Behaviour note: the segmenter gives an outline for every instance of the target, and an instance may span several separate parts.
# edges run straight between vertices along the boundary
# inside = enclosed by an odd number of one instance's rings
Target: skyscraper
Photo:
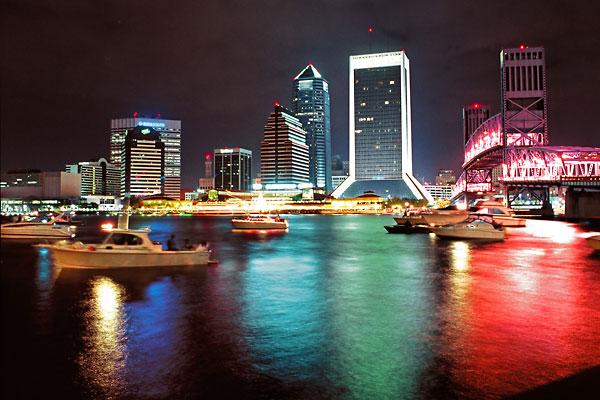
[[[311,63],[293,79],[292,110],[301,123],[306,135],[306,143],[309,148],[309,180],[314,186],[326,189],[327,194],[331,192],[331,137],[330,114],[330,100],[328,83]]]
[[[264,129],[264,139],[261,143],[261,182],[264,188],[284,188],[298,187],[298,185],[307,185],[309,181],[309,149],[305,141],[306,134],[300,122],[291,111],[275,103],[274,110],[271,114]]]
[[[247,191],[251,189],[251,174],[252,152],[249,150],[238,148],[232,149],[224,148],[224,149],[214,149],[214,162],[215,170],[214,187],[217,189],[223,189]]]
[[[504,143],[508,146],[542,146],[548,144],[545,64],[545,52],[543,47],[530,47],[522,45],[518,48],[503,49],[500,54],[502,93]]]
[[[164,193],[163,182],[165,160],[165,145],[161,140],[160,134],[150,127],[139,126],[133,129],[128,129],[123,142],[120,164],[121,170],[121,197],[142,197]],[[175,198],[179,199],[179,195]]]
[[[111,151],[110,162],[120,169],[120,160],[122,148],[127,131],[140,126],[152,128],[159,133],[160,139],[165,144],[165,160],[163,194],[169,197],[176,199],[180,199],[181,177],[181,121],[177,120],[161,119],[160,114],[155,117],[147,118],[135,112],[132,118],[111,119]]]
[[[81,196],[100,195],[120,196],[121,176],[120,169],[112,164],[108,163],[106,159],[102,158],[92,161],[80,162],[76,164],[70,164],[66,166],[66,172],[81,174]]]
[[[480,125],[487,120],[490,116],[489,105],[475,104],[463,107],[463,128],[464,144],[466,144],[471,136]]]
[[[339,198],[357,197],[367,191],[372,191],[383,198],[402,197],[433,200],[430,196],[412,175],[411,113],[409,61],[404,51],[350,56],[349,133],[349,177],[333,192],[333,196]]]

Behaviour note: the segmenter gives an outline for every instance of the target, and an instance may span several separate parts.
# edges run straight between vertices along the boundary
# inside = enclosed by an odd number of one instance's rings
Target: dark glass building
[[[160,134],[150,127],[139,126],[135,128],[126,130],[121,156],[121,197],[141,197],[164,194],[165,147],[165,145],[161,140]],[[180,196],[178,195],[173,198],[178,200]]]
[[[247,191],[251,190],[251,173],[252,151],[240,148],[231,149],[225,148],[223,149],[214,149],[214,164],[215,170],[214,174],[215,178],[214,185],[214,189],[238,190]]]
[[[315,187],[324,188],[328,194],[332,191],[331,166],[331,133],[329,88],[327,80],[323,78],[313,65],[309,64],[293,80],[292,110],[301,123],[306,135],[306,143],[309,148],[309,180]]]

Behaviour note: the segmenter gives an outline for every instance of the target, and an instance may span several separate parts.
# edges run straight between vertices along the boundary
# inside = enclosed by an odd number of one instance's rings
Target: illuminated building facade
[[[396,52],[350,56],[349,135],[349,177],[332,193],[335,198],[343,198],[358,197],[369,190],[384,198],[399,197],[433,200],[412,174],[410,76],[409,61],[404,51]]]
[[[488,105],[482,105],[477,103],[475,104],[463,107],[463,128],[464,144],[466,144],[469,139],[481,124],[490,118],[490,111]]]
[[[121,193],[122,197],[143,197],[152,195],[163,194],[164,185],[163,180],[165,164],[165,145],[161,138],[160,134],[150,127],[139,126],[133,129],[128,129],[122,149],[121,158]],[[177,201],[180,196],[179,192],[175,198]]]
[[[133,117],[116,119],[111,120],[111,149],[110,162],[120,169],[120,162],[122,149],[127,131],[139,127],[148,127],[153,129],[160,134],[160,139],[164,144],[165,148],[164,187],[164,195],[179,200],[181,185],[181,120],[160,119],[160,114],[155,117],[147,118],[134,112]]]
[[[436,186],[446,186],[453,185],[456,183],[456,179],[453,170],[450,170],[440,169],[437,176],[436,177]]]
[[[116,168],[113,164],[108,163],[106,159],[102,158],[95,161],[80,162],[76,164],[70,164],[66,166],[66,172],[81,174],[81,196],[102,195],[115,196],[119,196],[121,183],[120,169]]]
[[[543,146],[548,144],[546,89],[545,53],[544,47],[529,47],[523,45],[517,48],[503,49],[500,54],[503,116],[504,144],[509,147],[532,146]]]
[[[311,63],[293,79],[292,110],[301,123],[306,135],[306,143],[309,149],[309,180],[316,187],[325,189],[329,194],[332,189],[331,174],[331,144],[330,99],[328,83]]]
[[[232,149],[224,148],[224,149],[214,149],[214,164],[215,168],[214,177],[214,188],[218,189],[247,191],[251,189],[251,175],[252,151],[246,149],[238,148]]]
[[[264,129],[264,138],[261,144],[261,169],[260,173],[262,186],[267,189],[272,188],[288,189],[303,186],[312,186],[309,182],[309,148],[306,144],[305,139],[306,134],[300,121],[295,117],[291,111],[275,103],[274,110],[271,114]]]

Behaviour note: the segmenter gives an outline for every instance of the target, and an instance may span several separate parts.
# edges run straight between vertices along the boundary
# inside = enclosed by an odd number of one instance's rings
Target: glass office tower
[[[411,111],[409,61],[404,51],[396,52],[350,56],[349,158],[350,164],[349,177],[333,192],[333,196],[339,198],[350,198],[359,196],[370,190],[383,198],[426,198],[431,201],[431,197],[412,175]]]
[[[315,187],[324,188],[328,194],[332,191],[331,166],[331,135],[329,86],[327,80],[323,78],[313,65],[309,64],[293,80],[292,110],[301,123],[306,133],[306,143],[309,147],[309,180]]]
[[[261,144],[261,182],[266,190],[274,189],[295,188],[309,184],[308,164],[309,158],[308,147],[305,142],[305,133],[299,120],[287,109],[275,103],[274,110],[271,114],[264,129],[264,139]]]
[[[181,179],[181,121],[160,118],[160,115],[149,117],[142,116],[136,112],[133,117],[127,118],[111,119],[110,145],[111,153],[110,162],[120,169],[120,160],[122,149],[127,131],[139,127],[149,127],[158,132],[165,147],[165,164],[163,181],[163,194],[174,199],[180,199]]]
[[[214,149],[214,188],[219,189],[248,191],[251,190],[251,175],[252,151],[240,148],[235,148],[231,149],[225,148],[223,149]]]

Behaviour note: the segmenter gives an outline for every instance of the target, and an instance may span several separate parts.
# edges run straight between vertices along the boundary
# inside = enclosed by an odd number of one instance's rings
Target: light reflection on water
[[[125,289],[107,277],[95,276],[89,283],[89,289],[90,297],[87,302],[87,311],[84,315],[84,322],[85,330],[82,334],[84,346],[79,355],[78,363],[80,367],[81,376],[90,383],[90,389],[93,393],[108,397],[112,397],[122,392],[125,385],[126,362],[128,353],[125,333],[126,327],[126,318],[124,311]]]
[[[320,398],[439,398],[443,397],[492,398],[513,394],[574,373],[597,364],[600,359],[600,261],[585,244],[584,235],[576,226],[560,222],[528,221],[527,228],[507,230],[507,241],[487,243],[441,240],[432,234],[416,235],[387,234],[382,225],[390,224],[391,216],[290,216],[290,229],[284,232],[233,232],[228,217],[182,218],[132,218],[132,226],[152,225],[152,238],[164,242],[173,231],[180,242],[185,238],[211,241],[219,266],[115,273],[59,273],[57,283],[68,280],[69,285],[52,285],[56,269],[40,254],[35,288],[41,301],[34,307],[56,317],[42,319],[48,330],[81,338],[82,346],[76,350],[82,391],[104,397],[159,398],[245,396]],[[55,298],[84,309],[74,325],[59,325],[61,309]],[[93,238],[98,235],[89,228],[80,235]],[[101,221],[89,218],[87,228]]]

